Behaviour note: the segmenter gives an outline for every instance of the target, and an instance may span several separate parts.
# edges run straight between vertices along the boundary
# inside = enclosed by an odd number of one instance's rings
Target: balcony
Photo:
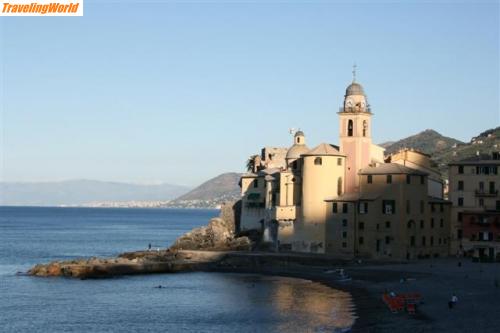
[[[490,191],[489,191],[478,189],[479,190],[475,190],[475,195],[478,197],[497,197],[498,195],[498,190]]]
[[[366,105],[364,108],[358,107],[340,107],[339,109],[339,113],[357,113],[361,112],[366,113],[371,113],[371,109],[370,105]]]
[[[296,218],[296,206],[276,206],[271,209],[271,213],[272,219],[278,220],[295,220]]]

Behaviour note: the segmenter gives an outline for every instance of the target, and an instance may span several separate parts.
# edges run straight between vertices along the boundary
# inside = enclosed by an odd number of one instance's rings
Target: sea
[[[154,248],[170,246],[179,235],[207,223],[209,219],[218,215],[219,210],[178,209],[0,207],[0,332],[224,332],[347,332],[354,323],[354,307],[350,294],[308,280],[252,274],[208,273],[203,272],[128,276],[105,279],[40,278],[23,275],[32,265],[51,261],[90,257],[111,257],[123,252],[146,249],[150,243]],[[160,284],[165,288],[154,288]]]

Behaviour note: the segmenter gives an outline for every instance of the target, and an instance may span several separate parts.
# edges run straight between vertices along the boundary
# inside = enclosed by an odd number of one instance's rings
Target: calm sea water
[[[350,294],[333,290],[318,283],[297,279],[243,274],[189,273],[136,276],[97,280],[81,280],[58,278],[37,278],[15,275],[19,271],[25,271],[34,264],[53,260],[95,256],[112,256],[125,251],[144,249],[150,243],[154,246],[166,247],[184,232],[205,224],[212,217],[219,215],[217,210],[128,209],[57,208],[0,207],[0,332],[269,332],[332,332],[341,331],[353,324]],[[166,287],[162,289],[153,288],[160,284]]]

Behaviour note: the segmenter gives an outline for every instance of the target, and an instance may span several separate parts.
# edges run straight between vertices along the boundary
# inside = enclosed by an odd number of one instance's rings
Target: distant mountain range
[[[126,183],[97,181],[93,180],[67,180],[69,181],[49,182],[0,182],[0,205],[43,206],[85,205],[91,202],[130,201],[163,201],[175,198],[189,191],[190,188],[182,186],[168,184],[150,185],[142,185]]]
[[[193,189],[182,186],[168,184],[152,185],[142,185],[123,183],[86,180],[76,180],[56,182],[34,183],[0,183],[0,205],[14,205],[59,206],[63,205],[109,207],[174,207],[197,208],[211,208],[219,206],[223,201],[240,199],[240,189],[239,184],[240,173],[224,173],[207,181]],[[411,148],[419,150],[432,156],[432,160],[436,163],[444,178],[447,178],[447,165],[451,162],[500,150],[500,126],[481,133],[466,143],[444,136],[433,130],[427,130],[398,141],[386,142],[379,145],[386,147],[386,154],[393,153],[403,148]]]
[[[239,200],[241,191],[239,185],[240,173],[224,173],[209,180],[185,194],[169,202],[166,206],[169,207],[183,207],[187,208],[196,207],[216,207],[226,201]]]

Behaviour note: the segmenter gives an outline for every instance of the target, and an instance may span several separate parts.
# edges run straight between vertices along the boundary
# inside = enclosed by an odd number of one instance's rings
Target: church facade
[[[295,131],[292,146],[288,148],[264,148],[261,155],[254,158],[251,172],[243,175],[240,182],[242,192],[241,231],[257,230],[261,232],[263,240],[280,251],[323,253],[348,258],[356,257],[397,259],[445,256],[449,254],[450,215],[450,203],[443,198],[443,182],[438,171],[433,166],[429,156],[419,152],[406,149],[389,156],[384,156],[384,148],[372,143],[372,113],[362,86],[354,80],[346,89],[343,104],[338,113],[339,121],[339,145],[321,143],[311,149],[307,146],[305,132]]]

